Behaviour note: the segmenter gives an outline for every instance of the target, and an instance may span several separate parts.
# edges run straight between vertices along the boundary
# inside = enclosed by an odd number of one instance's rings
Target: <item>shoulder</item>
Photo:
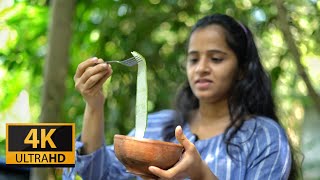
[[[253,164],[263,159],[267,158],[271,160],[270,163],[276,163],[281,166],[287,167],[290,163],[290,159],[291,155],[289,143],[288,138],[285,131],[280,124],[270,118],[258,116],[249,120],[244,123],[243,128],[247,130],[252,132],[248,140],[247,146],[248,148],[248,153],[251,158],[249,158]]]
[[[237,144],[241,146],[241,155],[246,159],[247,167],[247,171],[248,177],[254,177],[260,179],[269,179],[272,177],[275,179],[286,179],[289,174],[291,166],[291,152],[289,142],[286,134],[284,129],[275,121],[269,118],[265,117],[258,116],[244,122],[242,126],[238,132],[237,131],[236,138],[238,139]]]
[[[274,120],[267,117],[259,116],[258,116],[245,121],[244,123],[241,129],[241,130],[245,132],[249,132],[253,133],[253,138],[264,139],[268,141],[271,140],[276,140],[287,141],[287,136],[284,129]]]
[[[260,116],[255,117],[245,121],[241,127],[237,132],[233,140],[233,143],[237,144],[243,147],[243,153],[247,155],[257,155],[257,156],[261,153],[279,153],[286,156],[290,153],[290,148],[288,138],[284,129],[275,121],[269,118]]]

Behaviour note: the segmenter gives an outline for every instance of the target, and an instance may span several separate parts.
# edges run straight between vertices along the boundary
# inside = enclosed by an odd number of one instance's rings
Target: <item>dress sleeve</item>
[[[288,178],[290,172],[291,164],[291,155],[290,148],[287,137],[283,129],[279,125],[274,122],[264,122],[262,126],[258,127],[255,136],[257,137],[253,139],[252,145],[252,150],[248,157],[247,171],[246,175],[246,179],[250,179],[254,180],[261,179],[279,179],[284,180]]]
[[[132,179],[134,176],[126,171],[125,167],[119,162],[114,153],[114,149],[113,145],[109,146],[102,146],[94,152],[86,155],[81,155],[79,150],[83,147],[83,143],[80,140],[79,136],[76,141],[76,160],[74,168],[63,168],[63,180],[71,180],[75,179],[76,174],[80,175],[84,179],[94,179],[98,180],[103,179],[117,179],[122,180]]]

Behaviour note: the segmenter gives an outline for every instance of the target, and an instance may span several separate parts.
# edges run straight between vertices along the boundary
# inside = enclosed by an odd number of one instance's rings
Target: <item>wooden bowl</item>
[[[148,170],[148,166],[155,166],[166,170],[170,168],[179,161],[183,151],[183,145],[173,143],[156,140],[146,139],[138,139],[133,137],[121,135],[114,135],[114,148],[116,156],[119,160],[126,168],[129,173],[135,174],[144,178],[158,178]]]

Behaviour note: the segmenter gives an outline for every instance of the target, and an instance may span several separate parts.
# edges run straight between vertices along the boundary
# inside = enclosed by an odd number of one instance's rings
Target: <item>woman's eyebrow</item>
[[[207,51],[209,53],[217,53],[227,55],[227,53],[221,50],[216,49],[212,49]],[[199,53],[199,51],[193,50],[192,50],[188,52],[188,55],[195,55]]]
[[[188,55],[197,54],[200,52],[193,50],[191,51],[190,52],[189,50]]]
[[[227,55],[227,53],[223,51],[216,49],[211,49],[213,50],[209,50],[206,52],[215,53],[220,53],[226,55]]]

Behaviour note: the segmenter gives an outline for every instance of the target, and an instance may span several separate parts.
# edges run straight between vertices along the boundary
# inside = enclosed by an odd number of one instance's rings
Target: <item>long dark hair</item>
[[[229,147],[233,145],[232,140],[240,129],[244,122],[248,117],[259,116],[263,116],[268,117],[278,123],[279,121],[275,111],[275,107],[271,92],[271,82],[261,63],[257,48],[250,30],[242,24],[229,16],[220,14],[214,14],[200,19],[193,27],[189,36],[198,29],[206,27],[213,24],[221,26],[225,31],[226,42],[236,55],[238,61],[238,65],[240,70],[239,79],[235,81],[228,99],[228,105],[231,123],[226,129],[224,136],[224,141],[227,146],[227,152],[230,156]],[[172,129],[177,125],[183,125],[190,121],[191,112],[199,108],[199,101],[193,93],[187,80],[178,93],[176,99],[175,106],[177,114],[172,124],[165,128]],[[296,166],[293,155],[293,161],[290,175],[290,179],[296,179]],[[169,131],[165,130],[164,132],[171,132],[167,134],[164,134],[165,140],[171,140],[174,136],[174,131]]]

